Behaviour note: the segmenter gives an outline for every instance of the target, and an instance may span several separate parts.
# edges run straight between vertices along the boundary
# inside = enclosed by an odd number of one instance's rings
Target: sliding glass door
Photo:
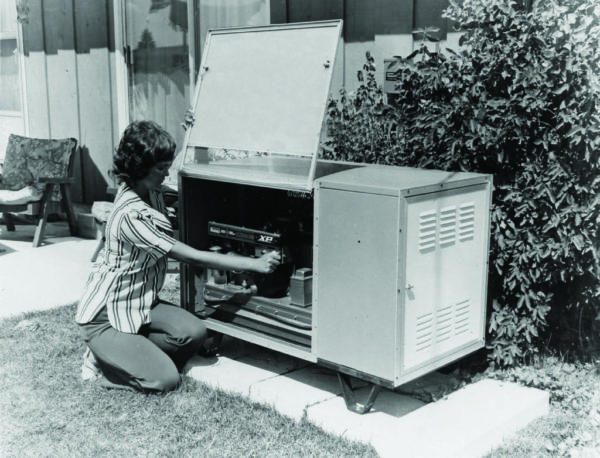
[[[125,0],[125,42],[124,53],[127,66],[129,99],[128,104],[130,121],[144,119],[153,120],[166,128],[175,138],[179,146],[183,139],[183,130],[181,124],[185,110],[189,105],[190,98],[188,28],[187,2],[178,0]]]
[[[8,137],[12,133],[22,135],[25,131],[23,99],[22,56],[19,45],[20,25],[17,20],[17,11],[15,0],[0,0],[0,7],[0,165],[3,161]]]
[[[126,67],[127,89],[127,121],[146,119],[154,120],[167,129],[175,139],[180,151],[185,133],[181,125],[185,111],[191,106],[193,85],[189,80],[196,80],[206,33],[209,29],[238,26],[265,25],[270,23],[270,0],[116,0],[118,11],[122,11],[123,51]],[[170,180],[173,185],[176,181],[177,159]]]
[[[194,23],[195,31],[194,35],[195,39],[196,61],[195,75],[197,75],[201,54],[204,44],[207,31],[210,29],[241,26],[253,26],[266,25],[270,24],[270,0],[191,0],[193,7]]]

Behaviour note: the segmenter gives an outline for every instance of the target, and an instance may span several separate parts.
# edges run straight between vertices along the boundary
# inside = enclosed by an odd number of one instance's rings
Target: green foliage
[[[561,358],[548,355],[536,358],[533,364],[510,368],[496,369],[492,367],[470,379],[469,383],[483,379],[493,379],[515,383],[543,390],[549,394],[551,407],[550,414],[542,420],[530,425],[516,441],[507,441],[500,449],[494,450],[493,456],[571,456],[588,456],[583,451],[594,452],[600,443],[600,392],[598,388],[598,370],[590,363],[570,363]]]
[[[525,386],[536,388],[549,392],[550,400],[553,405],[564,410],[580,411],[590,405],[591,399],[595,394],[594,390],[590,390],[590,386],[595,386],[597,382],[596,370],[591,363],[570,363],[554,356],[536,357],[534,364],[502,369],[495,369],[491,367],[484,372],[475,376],[473,381],[483,378],[491,378],[504,381],[515,382]]]
[[[600,3],[571,0],[536,1],[530,11],[509,0],[464,0],[459,4],[451,1],[446,16],[462,26],[461,49],[432,52],[423,46],[406,58],[397,57],[397,96],[387,105],[380,100],[381,90],[373,86],[371,66],[366,66],[367,76],[353,98],[344,93],[340,101],[329,104],[332,135],[329,158],[421,167],[493,174],[495,186],[491,216],[489,346],[491,359],[501,365],[512,365],[533,356],[543,344],[569,345],[575,341],[581,351],[598,342],[597,319],[600,315],[600,273],[598,255],[598,223],[600,219],[600,53]],[[362,122],[369,127],[358,129]]]
[[[389,163],[390,158],[387,152],[393,145],[393,138],[389,136],[391,124],[385,119],[389,108],[385,102],[385,97],[382,88],[376,83],[374,59],[368,51],[362,71],[357,71],[357,77],[361,84],[355,93],[349,94],[344,88],[340,92],[340,101],[330,100],[328,107],[328,128],[331,138],[328,144],[332,149],[325,152],[325,157],[356,162],[379,163]]]

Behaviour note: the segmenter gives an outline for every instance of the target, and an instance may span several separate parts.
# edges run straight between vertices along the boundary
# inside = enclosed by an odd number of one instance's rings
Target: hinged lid
[[[226,170],[210,170],[211,174],[230,173],[257,173],[256,178],[270,170],[279,175],[289,175],[292,182],[302,181],[303,185],[312,186],[322,127],[338,43],[340,39],[342,20],[210,30],[207,35],[194,102],[195,124],[186,134],[184,169],[193,169],[202,164],[225,166]],[[280,176],[276,180],[286,180],[285,176]],[[271,164],[263,169],[261,164]]]

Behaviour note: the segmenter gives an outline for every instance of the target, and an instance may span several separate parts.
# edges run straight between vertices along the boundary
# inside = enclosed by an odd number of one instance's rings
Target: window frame
[[[22,118],[23,132],[26,136],[28,134],[27,101],[25,96],[26,92],[25,63],[23,48],[23,35],[22,24],[16,20],[16,32],[9,32],[0,30],[0,40],[16,40],[16,45],[17,59],[18,85],[20,108],[19,110],[6,110],[0,109],[0,117],[7,117]]]

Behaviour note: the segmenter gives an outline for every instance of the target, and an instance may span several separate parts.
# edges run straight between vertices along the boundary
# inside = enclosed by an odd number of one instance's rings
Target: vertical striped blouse
[[[158,298],[158,294],[164,283],[167,267],[167,254],[175,243],[171,224],[166,216],[166,210],[162,196],[158,191],[150,191],[150,205],[146,204],[127,184],[121,184],[115,198],[114,208],[107,222],[105,253],[95,264],[88,280],[74,320],[79,323],[87,323],[93,320],[100,310],[106,305],[110,324],[119,331],[129,333],[137,333],[142,325],[150,322],[150,309]]]

